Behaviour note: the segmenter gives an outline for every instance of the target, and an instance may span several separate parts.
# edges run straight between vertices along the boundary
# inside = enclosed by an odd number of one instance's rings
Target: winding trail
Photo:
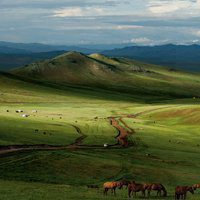
[[[118,130],[118,134],[115,138],[117,139],[119,144],[125,147],[129,146],[128,145],[128,136],[129,134],[126,129],[125,129],[121,126],[120,125],[118,121],[115,117],[111,117],[110,119],[112,127],[113,126],[114,127]]]
[[[49,145],[45,144],[25,145],[14,145],[0,146],[0,155],[12,152],[24,151],[45,150],[63,150],[72,149],[70,150],[77,149],[95,149],[104,149],[106,148],[102,145],[84,145],[83,142],[86,137],[87,139],[87,135],[83,133],[79,127],[74,125],[70,125],[75,128],[76,132],[80,135],[72,144],[66,145],[60,146],[62,145]],[[108,146],[110,148],[114,148],[127,147],[130,145],[128,140],[128,136],[135,133],[135,130],[127,125],[123,120],[123,118],[135,118],[143,114],[162,109],[168,107],[163,107],[161,108],[157,108],[149,110],[148,110],[134,114],[120,116],[114,117],[108,117],[109,121],[110,119],[110,124],[118,131],[118,135],[115,137],[117,140],[117,144],[113,144]],[[121,124],[120,126],[120,122],[124,125],[122,126]]]
[[[118,144],[119,144],[124,147],[126,147],[130,146],[130,144],[128,140],[128,136],[136,133],[134,129],[128,126],[123,119],[124,118],[135,118],[144,114],[146,114],[150,112],[162,109],[169,108],[170,106],[166,107],[161,107],[143,111],[135,114],[123,115],[122,116],[110,117],[109,118],[111,122],[111,125],[117,129],[118,131],[118,135],[116,137],[117,141],[118,139]],[[119,122],[120,122],[124,125],[122,127]],[[129,130],[126,130],[127,129]]]

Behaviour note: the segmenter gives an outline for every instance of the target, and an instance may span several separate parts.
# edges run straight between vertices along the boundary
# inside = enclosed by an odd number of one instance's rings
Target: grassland
[[[187,86],[184,90],[188,97],[177,99],[172,94],[168,95],[169,88],[164,84],[159,85],[164,91],[162,97],[154,96],[154,92],[142,96],[141,93],[130,92],[119,93],[118,89],[99,88],[95,85],[81,87],[76,85],[47,82],[41,82],[41,80],[29,80],[6,74],[0,74],[0,145],[46,144],[53,145],[67,146],[75,142],[80,135],[74,126],[78,127],[86,137],[81,141],[81,145],[93,148],[71,148],[63,150],[39,150],[12,152],[0,155],[0,199],[7,200],[19,199],[24,200],[56,199],[60,200],[67,199],[127,199],[127,190],[117,190],[117,197],[113,198],[111,194],[107,197],[103,197],[102,188],[103,182],[111,180],[128,179],[143,183],[147,182],[162,182],[166,187],[169,194],[168,200],[173,199],[175,185],[190,185],[200,182],[199,172],[200,162],[199,154],[200,150],[200,102],[198,98],[193,99],[195,92],[199,87],[198,75],[175,72],[179,74],[177,82],[174,74],[166,70],[165,75],[170,76],[171,84],[175,83],[175,88],[178,92],[178,97],[181,93],[180,86],[181,81]],[[129,135],[130,146],[126,148],[103,148],[104,143],[113,144],[117,142],[115,137],[118,133],[116,129],[112,127],[108,117],[115,116],[117,120],[121,117],[124,122],[131,128],[135,130],[135,134]],[[154,80],[141,74],[134,75],[131,71],[130,76],[140,77],[137,81],[138,86],[141,91],[141,80],[149,82],[149,87],[158,84],[158,75]],[[27,118],[22,118],[21,114],[14,112],[19,109],[31,115]],[[99,190],[86,188],[89,183],[101,186]],[[199,191],[193,196],[189,194],[188,199],[200,199]],[[100,57],[93,55],[96,59],[101,59],[101,62],[108,62],[107,58]],[[110,64],[115,65],[115,60],[109,60]],[[123,123],[119,121],[120,125],[127,129]],[[37,113],[32,113],[32,110],[37,110]],[[141,113],[135,117],[135,113]],[[101,147],[96,149],[94,145]],[[163,82],[159,78],[159,83]],[[36,128],[40,131],[35,132]]]

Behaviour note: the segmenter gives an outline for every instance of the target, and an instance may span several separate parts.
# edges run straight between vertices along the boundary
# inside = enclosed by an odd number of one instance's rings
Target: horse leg
[[[150,194],[151,190],[148,190],[148,197],[150,197]]]
[[[143,192],[143,196],[145,199],[146,194],[144,189],[142,192]]]
[[[128,195],[130,199],[131,197],[131,191],[132,193],[131,189],[128,189]]]
[[[114,192],[115,197],[116,195],[116,188],[114,188],[113,190]]]
[[[143,190],[140,192],[142,193],[142,197],[145,197],[145,191]]]
[[[107,188],[104,188],[104,195],[107,195]]]

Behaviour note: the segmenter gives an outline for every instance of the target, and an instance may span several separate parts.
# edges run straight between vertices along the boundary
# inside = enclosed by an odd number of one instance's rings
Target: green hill
[[[181,98],[185,97],[190,98],[194,96],[200,96],[200,92],[198,89],[200,86],[199,74],[186,73],[169,68],[165,68],[128,59],[122,58],[111,58],[98,54],[93,54],[89,56],[75,52],[69,52],[49,60],[33,63],[24,67],[13,70],[12,73],[18,76],[24,77],[28,77],[35,80],[39,80],[46,83],[52,83],[65,86],[70,84],[74,86],[83,86],[90,87],[95,89],[100,88],[105,90],[114,91],[136,96],[142,96],[148,98]]]

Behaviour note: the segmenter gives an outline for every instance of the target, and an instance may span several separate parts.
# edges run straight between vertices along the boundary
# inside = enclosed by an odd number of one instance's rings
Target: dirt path
[[[80,137],[77,138],[72,144],[63,146],[57,145],[38,144],[34,145],[14,145],[0,146],[0,155],[12,152],[23,151],[45,150],[56,150],[77,149],[88,149],[92,148],[99,149],[106,149],[101,145],[86,145],[82,144],[84,139],[87,137],[81,130],[78,126],[72,125],[76,130],[79,135],[80,133]],[[164,108],[158,108],[154,109],[148,110],[134,114],[114,117],[109,117],[110,122],[113,127],[117,129],[118,133],[118,135],[114,138],[116,138],[118,142],[117,144],[109,145],[109,148],[120,148],[120,146],[127,147],[129,146],[128,137],[131,134],[135,133],[135,130],[128,126],[123,120],[123,118],[135,118],[143,114],[144,114],[157,110],[162,109]],[[120,125],[119,120],[124,126],[124,127]],[[126,130],[127,127],[129,131]],[[168,107],[163,107],[166,108]]]
[[[125,147],[128,147],[129,145],[128,136],[136,133],[134,129],[128,126],[123,119],[124,118],[135,118],[144,114],[146,114],[150,112],[166,108],[169,108],[167,107],[164,107],[160,108],[156,108],[149,110],[143,111],[135,114],[125,115],[114,117],[110,117],[111,125],[117,129],[118,131],[118,135],[116,136],[116,140],[117,138],[119,144]],[[122,127],[119,122],[120,122],[124,125]],[[127,129],[129,130],[126,130]]]
[[[116,138],[119,144],[125,147],[129,146],[128,145],[128,136],[129,134],[126,129],[121,126],[120,125],[118,121],[115,117],[111,117],[110,120],[111,121],[111,125],[117,129],[118,131],[118,136],[117,134]]]

